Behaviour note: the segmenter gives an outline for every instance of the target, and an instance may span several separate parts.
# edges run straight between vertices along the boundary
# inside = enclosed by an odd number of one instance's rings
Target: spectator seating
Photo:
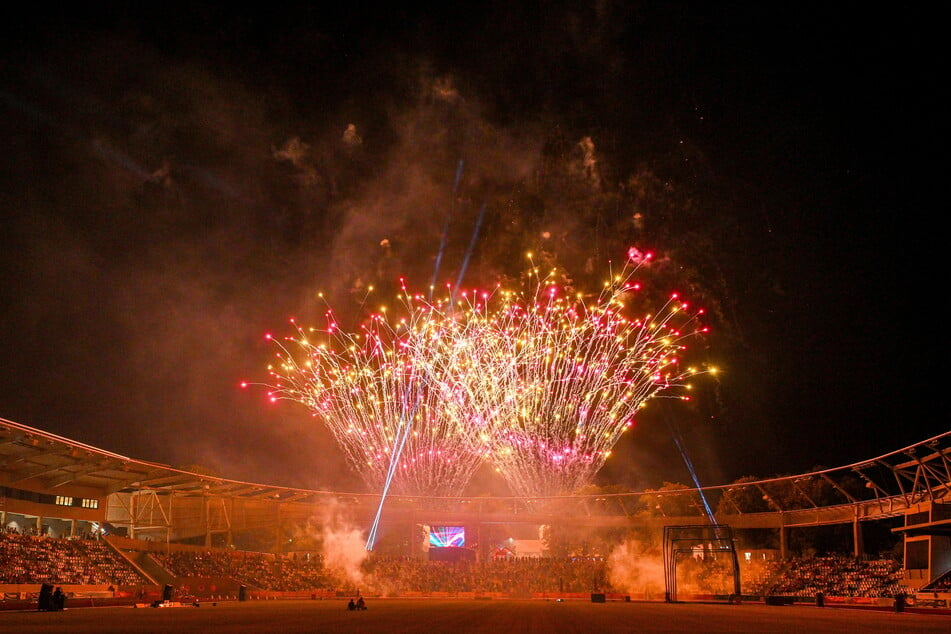
[[[56,585],[130,585],[148,583],[128,562],[103,542],[94,540],[58,538],[19,534],[8,532],[0,534],[0,584],[23,584],[46,583]]]

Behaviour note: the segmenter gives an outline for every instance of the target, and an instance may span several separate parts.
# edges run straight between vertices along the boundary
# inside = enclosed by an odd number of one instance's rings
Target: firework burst
[[[697,320],[703,311],[694,311],[675,293],[658,310],[628,318],[629,305],[640,289],[634,276],[651,258],[638,252],[591,297],[568,293],[555,269],[543,276],[533,267],[525,291],[464,292],[457,289],[445,300],[430,302],[402,291],[403,317],[393,324],[383,312],[373,315],[355,335],[342,332],[329,311],[327,328],[320,330],[297,328],[297,334],[281,342],[270,398],[299,401],[325,422],[371,490],[392,489],[400,493],[435,496],[461,494],[482,460],[489,460],[516,494],[532,498],[570,492],[591,481],[623,433],[633,425],[636,413],[651,399],[661,397],[687,399],[688,378],[704,371],[681,363],[688,340],[707,331]]]
[[[599,295],[588,303],[581,295],[570,296],[557,282],[556,269],[544,277],[534,276],[529,293],[504,292],[468,296],[463,315],[453,315],[450,335],[419,344],[447,346],[427,359],[441,364],[437,373],[450,379],[439,384],[448,390],[442,399],[465,411],[470,424],[464,428],[474,446],[481,447],[516,494],[531,497],[568,493],[589,482],[602,466],[621,435],[633,425],[636,412],[654,397],[689,398],[684,392],[690,388],[687,379],[702,370],[680,365],[688,340],[708,330],[697,322],[702,310],[690,312],[688,304],[673,293],[657,311],[635,318],[624,317],[628,303],[641,287],[633,278],[644,261],[630,259],[624,269],[610,278]]]
[[[372,491],[381,491],[391,479],[393,491],[404,494],[438,496],[457,494],[463,489],[484,457],[463,432],[467,424],[463,410],[441,401],[446,378],[433,371],[435,364],[426,361],[427,349],[413,342],[439,328],[441,319],[429,305],[408,303],[410,316],[391,325],[383,313],[374,314],[357,333],[342,332],[330,312],[325,330],[297,328],[296,335],[279,342],[278,363],[269,369],[274,382],[270,395],[273,400],[286,399],[301,403],[327,425],[352,465]]]

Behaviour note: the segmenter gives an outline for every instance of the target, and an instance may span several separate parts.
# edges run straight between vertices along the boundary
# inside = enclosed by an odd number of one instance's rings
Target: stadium
[[[301,601],[333,604],[343,610],[347,600],[361,595],[371,602],[428,599],[448,601],[507,600],[601,603],[704,604],[865,608],[891,612],[944,613],[951,598],[951,504],[946,503],[951,479],[951,431],[860,463],[789,477],[746,481],[700,489],[681,488],[549,497],[418,497],[393,494],[382,509],[377,547],[368,554],[361,540],[380,503],[380,495],[294,489],[208,476],[123,456],[4,419],[0,423],[0,590],[6,612],[57,610],[47,596],[54,586],[63,591],[68,610],[86,606],[214,606],[271,601],[270,605],[299,606]],[[884,533],[893,539],[892,556],[871,550]],[[842,534],[849,538],[848,549],[816,548],[823,533],[833,535],[825,543],[840,545]]]
[[[4,23],[0,100],[4,166],[0,171],[0,343],[0,632],[472,632],[947,631],[951,613],[951,428],[937,417],[938,346],[921,308],[942,285],[930,246],[943,233],[927,224],[944,195],[930,158],[944,110],[927,88],[941,69],[930,13],[865,8],[858,30],[855,9],[606,1],[592,3],[352,4],[134,6],[22,7]]]

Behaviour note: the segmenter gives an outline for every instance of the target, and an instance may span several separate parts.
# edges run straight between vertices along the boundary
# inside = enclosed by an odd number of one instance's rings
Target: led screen
[[[434,526],[430,528],[429,541],[430,547],[465,547],[465,536],[464,527],[460,526]]]

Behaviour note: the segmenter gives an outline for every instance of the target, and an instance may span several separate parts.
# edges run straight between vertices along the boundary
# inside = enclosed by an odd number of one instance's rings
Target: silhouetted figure
[[[60,587],[56,587],[56,588],[52,595],[52,605],[51,609],[55,611],[60,611],[64,609],[66,596]]]
[[[352,611],[356,609],[355,601],[351,598],[348,603],[347,610]]]
[[[52,601],[53,589],[52,585],[44,583],[41,587],[38,600],[38,611],[49,611],[53,609]]]
[[[363,597],[361,596],[357,598],[356,609],[359,610],[366,610],[367,608]]]

